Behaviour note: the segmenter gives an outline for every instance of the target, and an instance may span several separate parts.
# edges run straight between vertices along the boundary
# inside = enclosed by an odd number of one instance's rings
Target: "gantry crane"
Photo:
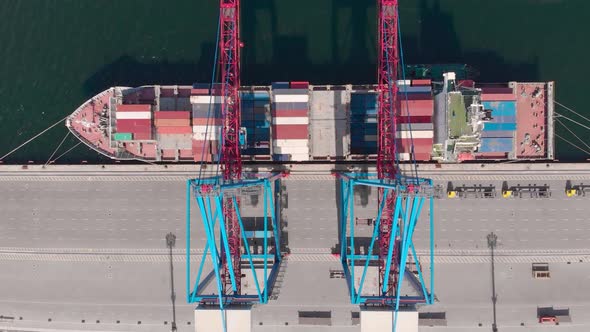
[[[276,277],[281,260],[279,219],[280,203],[274,204],[273,185],[275,195],[281,186],[278,180],[287,174],[274,172],[266,173],[242,173],[242,167],[240,138],[243,134],[240,125],[241,121],[240,88],[240,49],[243,45],[240,39],[239,26],[240,0],[220,0],[220,10],[218,44],[219,42],[220,92],[211,88],[211,102],[220,96],[221,100],[221,153],[218,166],[222,168],[222,175],[192,179],[187,181],[187,299],[188,303],[217,304],[222,309],[231,304],[258,303],[267,303],[271,286]],[[191,194],[196,199],[207,240],[193,289],[191,290],[190,246],[191,230]],[[247,192],[262,195],[263,207],[262,216],[258,215],[264,222],[263,229],[246,232],[240,210],[240,196]],[[217,288],[217,294],[204,293],[208,283],[208,279],[201,281],[204,265],[210,254]],[[259,254],[251,254],[249,241],[255,236],[263,245],[263,252]],[[250,291],[250,296],[243,291],[242,282],[243,277],[252,278],[250,285],[255,285],[255,290]],[[249,265],[248,277],[241,267],[243,262]],[[264,282],[258,282],[259,276]],[[266,273],[270,265],[270,272]]]
[[[352,303],[380,305],[393,307],[397,315],[400,305],[412,306],[418,303],[432,304],[434,298],[433,264],[430,263],[429,275],[423,274],[413,242],[412,237],[424,203],[429,204],[430,234],[429,261],[433,263],[433,199],[434,191],[432,180],[418,177],[415,165],[410,167],[413,173],[409,176],[401,173],[399,164],[397,147],[402,144],[397,138],[397,122],[402,113],[400,109],[403,101],[399,96],[397,83],[398,75],[398,68],[403,66],[399,51],[398,0],[378,0],[378,84],[376,93],[378,98],[378,150],[376,173],[363,173],[353,172],[336,174],[341,178],[341,218],[340,222],[341,236],[341,260],[349,288]],[[372,223],[373,229],[370,243],[364,254],[356,253],[355,234],[354,190],[355,186],[365,186],[378,188],[377,216]],[[377,266],[378,289],[362,291],[370,266]],[[401,290],[405,275],[416,292],[401,296]],[[363,268],[360,278],[355,278],[355,268]],[[413,158],[413,145],[410,133],[410,158]],[[416,268],[407,269],[414,263]],[[430,288],[425,282],[430,280]],[[375,241],[379,245],[375,249]],[[356,261],[362,262],[360,267]]]

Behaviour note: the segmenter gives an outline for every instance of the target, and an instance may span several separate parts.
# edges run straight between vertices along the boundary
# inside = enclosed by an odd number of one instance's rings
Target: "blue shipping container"
[[[309,94],[309,90],[307,89],[277,89],[273,88],[273,94],[276,95],[305,95]]]
[[[272,90],[277,89],[289,89],[289,82],[275,82],[271,83]]]
[[[496,130],[501,131],[515,131],[516,129],[516,124],[514,123],[485,123],[484,126],[484,131],[492,131]]]
[[[482,103],[485,109],[492,110],[492,117],[509,116],[516,117],[516,101],[499,101],[493,102],[487,101]]]
[[[250,101],[263,100],[270,100],[270,97],[268,92],[242,92],[241,95],[241,99],[244,100]]]
[[[494,117],[491,122],[494,123],[516,123],[516,117],[512,116],[497,116],[499,117]]]
[[[498,137],[500,138],[482,138],[481,143],[481,147],[479,148],[479,152],[509,152],[513,150],[513,138],[504,138]]]

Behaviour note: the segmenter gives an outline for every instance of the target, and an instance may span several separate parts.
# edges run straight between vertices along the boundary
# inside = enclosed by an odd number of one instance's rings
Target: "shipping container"
[[[308,110],[309,108],[309,104],[305,102],[277,102],[272,104],[272,109],[275,110],[301,110],[303,109]]]
[[[189,119],[160,119],[154,121],[154,125],[157,127],[164,127],[168,126],[173,127],[186,126],[190,126],[191,124],[191,120]]]
[[[514,116],[496,116],[498,117],[494,117],[490,122],[495,123],[516,123],[516,117]]]
[[[398,101],[398,106],[400,110],[400,117],[411,116],[432,116],[434,109],[434,102],[431,100],[408,100],[406,101]]]
[[[433,121],[431,116],[409,116],[411,117],[406,116],[402,116],[398,118],[398,123],[401,124],[405,124],[409,123],[416,124],[424,124],[428,123],[432,124]]]
[[[514,147],[514,143],[513,138],[481,138],[481,145],[478,151],[483,153],[488,152],[508,152],[512,151]]]
[[[278,125],[273,127],[272,134],[272,139],[308,139],[308,125]]]
[[[310,95],[307,94],[303,95],[274,95],[273,97],[273,101],[277,103],[308,103],[309,101],[309,96]]]
[[[273,89],[273,91],[272,91],[274,96],[281,95],[309,95],[309,90],[307,89]]]
[[[119,104],[121,105],[116,105],[116,112],[151,112],[151,105],[147,104]]]
[[[209,89],[191,89],[191,96],[194,95],[208,95],[209,93]]]
[[[127,119],[151,119],[152,115],[151,112],[144,112],[132,111],[130,112],[116,112],[115,114],[115,118],[118,119],[122,120]]]
[[[116,141],[128,140],[132,140],[133,138],[133,134],[131,133],[125,133],[119,132],[113,134],[113,139]]]
[[[135,133],[133,134],[134,138],[134,140],[152,140],[152,135],[151,131],[149,132]]]
[[[307,117],[274,117],[272,120],[272,124],[275,125],[308,125],[309,123],[309,118]]]
[[[151,120],[147,120],[143,119],[142,120],[132,119],[125,119],[121,120],[116,120],[116,130],[119,132],[128,132],[132,133],[147,132],[151,132],[152,124]]]
[[[406,131],[413,130],[411,131],[426,130],[433,130],[433,124],[431,123],[399,123],[397,129],[398,127],[398,131]]]
[[[305,81],[293,81],[289,83],[291,84],[290,85],[291,89],[308,89],[309,87],[309,82]]]
[[[289,82],[275,82],[271,83],[272,90],[277,89],[289,89]]]
[[[219,104],[223,101],[221,96],[194,95],[190,97],[190,102],[193,104],[211,104],[216,103],[214,104]]]
[[[284,146],[281,146],[277,147],[273,147],[273,153],[282,154],[309,154],[309,147],[307,146],[300,146],[294,147]]]
[[[516,129],[516,124],[514,123],[491,123],[487,122],[489,123],[484,123],[484,131],[492,131],[496,130],[501,131],[515,131]]]
[[[193,132],[192,128],[189,126],[168,126],[164,127],[157,127],[156,129],[158,134],[192,134]]]
[[[418,139],[423,138],[428,138],[432,139],[434,135],[432,130],[416,130],[408,131],[406,130],[396,131],[396,138],[403,138],[401,139],[410,138]]]
[[[309,159],[309,153],[301,153],[297,154],[294,153],[290,154],[291,161],[308,161]]]
[[[191,112],[185,111],[157,111],[159,112],[154,112],[154,117],[156,120],[161,119],[190,119],[191,115]]]
[[[268,101],[270,100],[270,96],[268,92],[242,92],[240,95],[242,101],[254,101],[259,100],[264,101]]]
[[[433,100],[433,95],[430,93],[410,93],[406,94],[402,93],[398,93],[398,100],[402,101],[409,100]]]
[[[417,93],[430,94],[432,90],[430,86],[400,86],[398,92],[400,94],[410,94]]]
[[[481,101],[515,101],[517,97],[513,94],[481,94]]]
[[[511,138],[514,137],[515,132],[513,131],[507,131],[491,130],[493,131],[487,130],[483,130],[485,131],[482,131],[481,137],[491,137],[489,138],[498,137],[507,137]]]
[[[414,86],[430,86],[432,83],[431,79],[415,79],[411,81],[411,85]]]
[[[307,109],[286,109],[288,110],[282,109],[274,109],[271,111],[271,115],[273,118],[284,117],[307,117],[308,115],[309,110]]]
[[[290,159],[290,155],[286,154],[273,154],[272,157],[274,161],[284,162],[285,161],[289,161]]]
[[[310,142],[306,139],[274,139],[273,142],[273,146],[282,146],[288,144],[292,144],[300,146],[307,146],[309,143]]]
[[[219,118],[192,118],[192,125],[195,126],[208,126],[206,125],[213,126],[219,126],[223,125],[223,120]]]

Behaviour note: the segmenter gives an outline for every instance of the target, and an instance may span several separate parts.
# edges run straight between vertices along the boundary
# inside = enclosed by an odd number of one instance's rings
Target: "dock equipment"
[[[582,183],[574,185],[571,184],[571,181],[567,181],[566,186],[566,197],[584,196],[585,198],[587,190],[588,191],[590,191],[590,185]]]
[[[220,89],[211,89],[210,94],[220,99],[222,119],[221,131],[221,154],[213,174],[208,177],[202,176],[203,164],[198,177],[187,181],[187,258],[187,302],[218,306],[222,310],[233,304],[256,303],[267,303],[271,287],[278,273],[281,261],[280,235],[280,179],[287,174],[279,172],[263,173],[243,173],[240,146],[244,141],[244,132],[240,125],[241,121],[240,104],[240,49],[243,45],[240,40],[239,26],[240,0],[220,0],[219,30],[218,35],[219,55]],[[196,279],[192,277],[190,264],[191,210],[191,201],[193,197],[196,201],[207,240],[199,267]],[[263,198],[263,230],[245,231],[243,218],[240,212],[240,197],[254,193]],[[242,278],[253,278],[251,283],[256,287],[254,295],[243,294]],[[209,256],[213,271],[205,280],[201,281],[201,274]],[[214,276],[216,292],[202,293]],[[262,242],[262,250],[251,254],[250,245],[257,247]],[[242,271],[242,263],[251,270]],[[223,328],[227,329],[223,318]],[[275,206],[275,195],[278,199]],[[211,102],[216,98],[210,98]]]
[[[450,198],[460,197],[461,198],[467,198],[471,197],[478,198],[496,198],[496,190],[495,186],[491,184],[487,186],[481,185],[474,185],[472,186],[464,185],[456,187],[450,187],[447,192],[447,197]]]
[[[550,277],[549,264],[547,263],[532,263],[532,275],[534,279],[549,279]]]
[[[533,184],[524,185],[518,184],[515,186],[509,186],[505,180],[502,187],[502,195],[504,198],[517,197],[522,198],[523,193],[529,193],[530,198],[547,198],[551,197],[551,193],[550,186],[546,184],[541,185]]]
[[[405,309],[415,309],[416,304],[432,304],[434,300],[433,286],[434,282],[433,264],[429,264],[429,271],[423,271],[418,261],[413,242],[413,234],[422,210],[425,205],[429,207],[430,235],[430,262],[434,262],[433,219],[433,202],[435,190],[431,179],[420,178],[414,159],[409,174],[400,174],[396,135],[397,121],[408,114],[401,114],[400,105],[406,101],[403,96],[398,97],[398,68],[403,68],[403,54],[400,58],[398,15],[398,0],[378,0],[378,107],[377,119],[378,127],[377,173],[357,172],[345,172],[337,174],[340,180],[340,227],[341,231],[340,246],[340,257],[348,285],[351,303],[380,308],[385,312],[394,309],[393,321],[388,330],[395,330],[398,317],[402,321],[408,312],[399,313],[400,305]],[[377,212],[368,248],[363,252],[357,252],[355,245],[355,207],[354,192],[363,188],[377,188]],[[377,279],[377,286],[373,289],[363,291],[368,270],[372,271],[371,275]],[[417,326],[418,316],[416,311],[410,320]],[[402,294],[402,285],[405,280],[410,285],[404,285]],[[410,134],[411,147],[413,151],[413,140]],[[361,316],[361,331],[364,324]],[[388,329],[382,327],[379,331]]]

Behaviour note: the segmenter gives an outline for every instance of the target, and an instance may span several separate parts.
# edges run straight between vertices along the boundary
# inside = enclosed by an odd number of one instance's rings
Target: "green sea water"
[[[146,84],[187,84],[210,81],[217,29],[218,1],[208,0],[159,1],[147,0],[0,0],[0,156],[70,113],[88,98],[113,85],[136,86]],[[590,46],[588,41],[590,0],[400,0],[400,18],[405,63],[467,63],[479,70],[479,82],[530,81],[556,81],[556,100],[589,117],[585,81],[590,75],[587,62]],[[242,56],[242,84],[266,84],[274,81],[306,80],[314,83],[372,83],[376,81],[376,9],[374,0],[243,0],[241,21],[244,46]],[[3,161],[10,163],[32,161],[45,163],[67,132],[64,125],[60,125]],[[80,145],[58,161],[66,163],[107,161],[84,145]],[[586,159],[586,154],[557,139],[558,158],[562,160]],[[78,142],[72,137],[68,137],[58,155]],[[584,139],[590,138],[590,131],[568,127]],[[558,134],[569,139],[574,137],[563,127],[558,127]]]

